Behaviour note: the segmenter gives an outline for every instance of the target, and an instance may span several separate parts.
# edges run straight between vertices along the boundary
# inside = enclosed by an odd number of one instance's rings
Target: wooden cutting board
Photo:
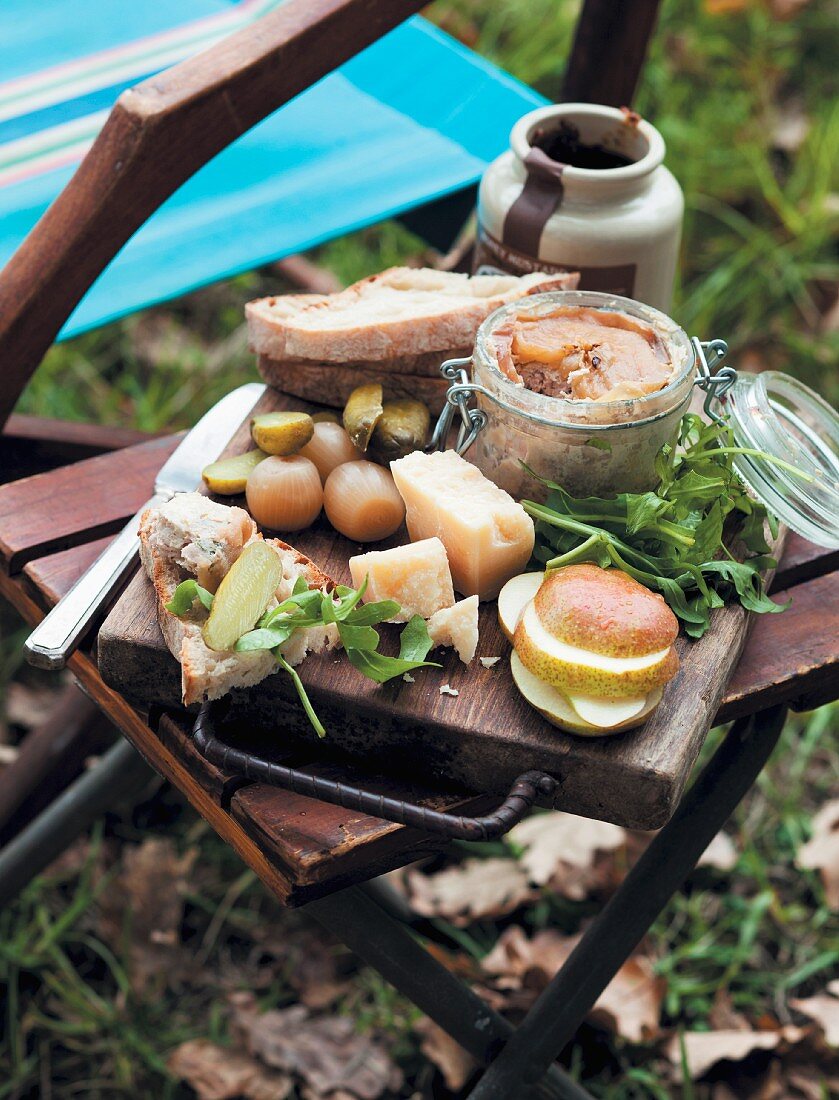
[[[586,738],[563,733],[549,724],[522,699],[512,681],[509,665],[510,646],[498,627],[495,602],[481,604],[478,656],[503,658],[491,668],[484,668],[477,659],[466,668],[449,649],[433,652],[443,668],[417,670],[413,684],[398,680],[380,686],[359,674],[339,651],[308,658],[298,670],[327,732],[329,745],[361,760],[375,773],[390,772],[459,784],[477,792],[503,793],[518,774],[535,767],[553,774],[560,780],[554,803],[558,808],[632,827],[651,828],[662,825],[674,809],[746,640],[750,618],[738,604],[714,611],[711,628],[700,641],[677,640],[682,667],[647,724],[635,730],[608,738]],[[157,623],[154,592],[144,573],[136,574],[102,626],[97,642],[101,677],[137,705],[175,707],[180,703],[180,667],[166,648]],[[248,718],[242,741],[287,751],[290,739],[316,740],[286,675],[278,673],[249,691],[235,693],[235,708]],[[290,540],[338,582],[351,583],[346,561],[362,548],[337,534],[322,517],[315,526]],[[299,400],[268,390],[255,411],[302,407]],[[247,420],[223,453],[237,454],[251,447]],[[404,530],[380,548],[408,540]],[[439,691],[444,684],[458,692],[456,696]],[[227,502],[244,505],[243,498],[227,498]]]

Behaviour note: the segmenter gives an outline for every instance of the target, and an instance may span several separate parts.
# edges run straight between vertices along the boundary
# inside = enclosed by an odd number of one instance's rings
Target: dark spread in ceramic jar
[[[620,312],[576,306],[558,308],[548,314],[529,314],[524,309],[504,321],[491,335],[500,369],[510,380],[540,394],[574,400],[616,401],[641,397],[662,390],[672,379],[674,368],[668,349],[655,329]]]

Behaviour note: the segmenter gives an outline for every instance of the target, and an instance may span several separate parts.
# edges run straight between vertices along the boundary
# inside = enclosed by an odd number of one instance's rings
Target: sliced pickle
[[[427,406],[418,400],[406,399],[384,403],[382,415],[376,425],[369,443],[370,456],[381,463],[392,461],[424,447],[430,426],[430,414]]]
[[[374,383],[357,387],[350,395],[343,412],[343,424],[354,445],[362,452],[366,451],[374,430],[383,413],[383,390],[381,384]]]
[[[269,456],[261,449],[255,449],[245,453],[218,460],[207,466],[202,472],[202,477],[210,491],[217,495],[228,496],[244,493],[247,479],[259,463]]]
[[[210,649],[217,651],[231,651],[241,636],[252,629],[268,605],[283,577],[282,561],[276,552],[261,539],[247,545],[223,579],[214,597],[212,608],[203,628],[204,641]]]
[[[341,420],[337,413],[330,410],[323,410],[312,415],[313,423],[329,422],[333,423],[340,424]]]
[[[257,446],[270,455],[286,456],[297,453],[312,438],[314,431],[314,424],[312,419],[307,413],[284,411],[261,414],[253,418],[251,425],[252,437]]]

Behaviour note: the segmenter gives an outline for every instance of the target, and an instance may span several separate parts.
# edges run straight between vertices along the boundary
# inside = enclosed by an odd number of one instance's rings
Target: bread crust
[[[560,289],[573,289],[578,283],[578,273],[535,273],[522,276],[468,276],[456,273],[396,267],[366,278],[334,295],[323,296],[302,306],[284,297],[265,298],[248,303],[246,309],[250,345],[254,351],[275,360],[302,359],[336,363],[378,362],[455,348],[471,347],[478,327],[489,314],[502,305],[531,294]]]

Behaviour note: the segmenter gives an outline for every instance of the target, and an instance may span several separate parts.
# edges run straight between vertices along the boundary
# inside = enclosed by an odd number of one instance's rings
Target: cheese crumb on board
[[[439,695],[447,695],[455,697],[459,696],[459,690],[453,688],[447,683],[439,687]]]
[[[478,642],[478,596],[474,595],[449,607],[440,610],[430,617],[427,623],[428,634],[435,646],[450,646],[455,649],[461,661],[468,665],[474,657]]]
[[[405,672],[402,676],[402,680],[407,683],[415,683],[415,678],[409,673]]]
[[[494,657],[480,657],[479,660],[484,668],[489,668],[494,667],[501,659],[499,655]]]
[[[429,453],[416,451],[390,464],[394,479],[406,505],[406,522],[412,541],[438,536],[446,547],[455,589],[465,596],[477,594],[481,600],[494,599],[507,580],[525,569],[533,549],[535,535],[533,522],[519,503],[453,450]]]
[[[428,538],[411,544],[380,551],[373,551],[350,558],[349,565],[354,587],[358,590],[367,575],[369,579],[364,598],[365,603],[394,599],[402,608],[393,621],[406,622],[416,613],[427,619],[440,609],[454,605],[453,584],[445,547],[439,538]]]

